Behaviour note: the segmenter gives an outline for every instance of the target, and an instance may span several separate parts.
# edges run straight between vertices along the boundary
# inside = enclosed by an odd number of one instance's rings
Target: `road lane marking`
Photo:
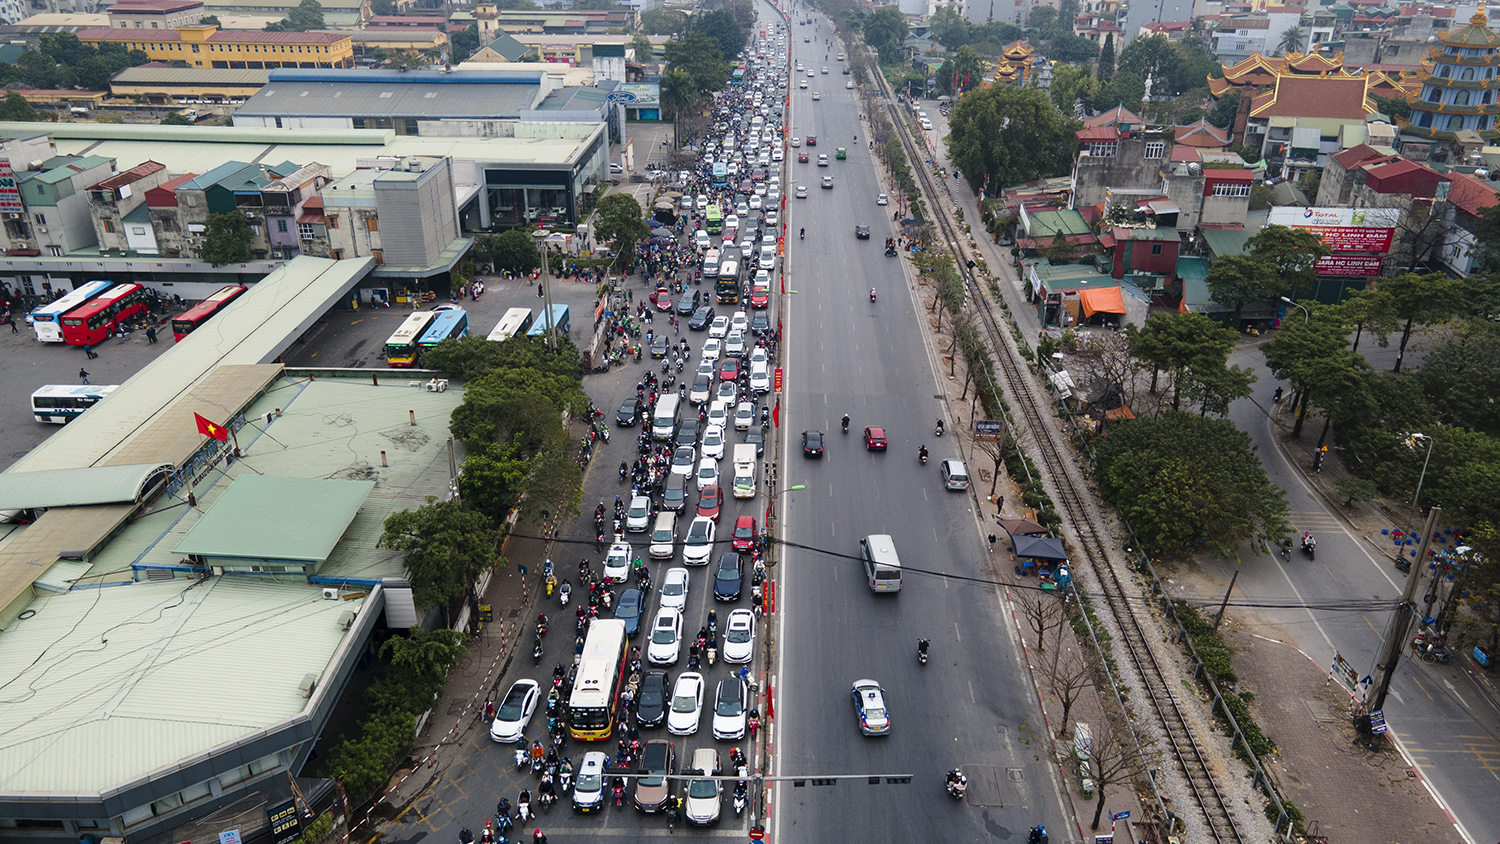
[[[968,686],[971,699],[971,703],[977,704],[977,700],[974,689],[972,680],[968,680]]]
[[[957,622],[954,622],[955,638],[958,641],[962,642],[961,635]]]

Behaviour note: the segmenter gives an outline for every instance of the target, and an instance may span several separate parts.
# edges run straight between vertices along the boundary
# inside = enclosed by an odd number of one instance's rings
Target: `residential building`
[[[116,160],[95,155],[81,156],[63,155],[42,163],[39,169],[19,177],[16,184],[30,229],[28,239],[13,240],[7,247],[57,257],[77,249],[97,243],[91,216],[88,188],[113,174]]]
[[[1068,207],[1079,209],[1103,202],[1110,191],[1138,190],[1144,193],[1159,193],[1171,140],[1169,130],[1160,128],[1108,125],[1077,130],[1078,149],[1072,175],[1073,195]]]
[[[447,33],[441,29],[429,28],[382,27],[348,32],[355,54],[362,58],[379,55],[376,49],[388,54],[407,52],[425,55],[445,56],[449,41]]]
[[[1433,70],[1419,74],[1422,84],[1420,94],[1409,98],[1412,114],[1403,132],[1428,140],[1451,141],[1462,130],[1475,131],[1485,142],[1500,137],[1500,128],[1494,124],[1500,112],[1500,80],[1495,72],[1500,63],[1500,34],[1488,27],[1486,14],[1481,10],[1471,18],[1469,24],[1442,36],[1442,48],[1433,50]]]
[[[1127,42],[1140,34],[1148,24],[1159,23],[1187,23],[1191,21],[1194,13],[1194,0],[1138,0],[1129,4],[1121,28]]]
[[[167,30],[199,24],[205,14],[202,0],[121,0],[108,7],[109,24],[110,28]]]
[[[322,210],[302,225],[322,225],[331,257],[373,256],[378,264],[400,267],[427,268],[459,237],[452,164],[448,159],[413,156],[399,160],[380,161],[376,167],[362,169],[330,184],[322,192]],[[318,230],[309,228],[309,240],[318,241]]]
[[[1442,211],[1445,217],[1444,238],[1438,256],[1447,269],[1460,277],[1484,270],[1484,257],[1480,252],[1475,234],[1479,227],[1480,213],[1500,203],[1495,183],[1475,175],[1452,173],[1446,206]]]
[[[144,207],[147,191],[164,183],[169,178],[165,166],[155,161],[150,161],[116,174],[90,187],[88,193],[97,244],[102,253],[128,251],[125,219],[138,209]]]
[[[291,68],[345,68],[353,65],[352,43],[348,33],[328,32],[275,32],[224,30],[212,25],[198,25],[169,30],[82,29],[76,34],[81,42],[95,47],[105,44],[118,44],[129,50],[140,50],[156,61],[182,61],[192,67],[234,69]]]
[[[1242,97],[1242,113],[1246,116],[1241,144],[1261,152],[1269,171],[1279,177],[1296,181],[1307,171],[1323,168],[1328,154],[1363,141],[1363,127],[1367,117],[1377,112],[1369,94],[1370,77],[1344,76],[1309,77],[1277,76],[1274,88],[1251,98],[1247,111]],[[1361,136],[1355,139],[1344,131],[1350,125],[1360,128]]]
[[[1289,11],[1263,11],[1246,15],[1228,15],[1219,17],[1212,37],[1213,51],[1224,63],[1240,63],[1254,54],[1267,54],[1281,51],[1282,41],[1287,31],[1293,27],[1300,27],[1301,9],[1294,9]],[[1289,51],[1293,55],[1303,52],[1306,47],[1306,43],[1300,43]]]
[[[1327,165],[1322,172],[1314,205],[1332,207],[1350,205],[1354,183],[1349,174],[1365,164],[1375,162],[1385,162],[1400,159],[1392,149],[1375,147],[1367,144],[1358,144],[1329,157]]]
[[[247,22],[274,21],[283,19],[300,4],[300,0],[204,0],[204,12],[217,17],[228,26],[231,19],[241,19]],[[371,17],[370,0],[319,0],[324,18],[325,26],[331,29],[351,29],[360,27]]]

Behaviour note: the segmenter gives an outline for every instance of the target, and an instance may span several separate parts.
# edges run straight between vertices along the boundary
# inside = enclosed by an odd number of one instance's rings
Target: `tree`
[[[204,15],[199,22],[200,25],[210,25],[218,27],[222,27],[222,25],[219,18],[215,15],[209,14],[211,15]]]
[[[1265,295],[1279,295],[1286,291],[1310,291],[1316,282],[1318,275],[1316,268],[1319,260],[1331,254],[1331,249],[1322,242],[1318,235],[1308,231],[1269,224],[1246,242],[1245,253],[1269,266],[1282,282],[1280,289]]]
[[[1099,53],[1097,69],[1099,80],[1103,83],[1111,79],[1115,73],[1116,59],[1116,53],[1112,34],[1106,34],[1103,45]]]
[[[1059,15],[1057,8],[1043,5],[1033,6],[1027,21],[1028,27],[1044,37],[1053,32],[1058,25]]]
[[[613,241],[616,255],[623,256],[626,267],[631,262],[637,244],[649,238],[650,231],[643,218],[641,206],[633,196],[623,193],[612,193],[600,200],[594,218],[594,237],[601,242]]]
[[[1358,350],[1363,334],[1367,329],[1377,336],[1380,346],[1388,346],[1388,335],[1399,327],[1390,293],[1377,287],[1367,287],[1352,295],[1337,306],[1341,310],[1343,319],[1355,328],[1356,334],[1352,347],[1354,351]]]
[[[371,11],[373,15],[380,16],[390,16],[398,14],[398,10],[396,5],[395,0],[371,0]]]
[[[613,0],[576,0],[572,7],[581,10],[610,11],[615,11],[621,9],[621,5]]]
[[[1409,120],[1411,113],[1411,106],[1405,99],[1400,97],[1390,98],[1373,95],[1371,97],[1379,112],[1393,119]]]
[[[525,273],[540,266],[540,258],[532,235],[527,230],[511,230],[495,235],[480,235],[476,245],[477,257],[483,262],[492,264],[497,271],[509,271],[513,273]]]
[[[1091,829],[1099,829],[1106,798],[1106,791],[1109,787],[1129,785],[1158,764],[1157,754],[1150,745],[1141,749],[1148,757],[1137,751],[1136,739],[1132,736],[1127,718],[1107,718],[1102,730],[1094,734],[1089,754],[1089,765],[1098,796]]]
[[[17,91],[12,90],[7,92],[3,106],[0,106],[0,119],[17,122],[35,122],[40,119],[34,106],[21,94]]]
[[[1100,493],[1116,506],[1149,554],[1166,555],[1209,550],[1228,555],[1250,538],[1268,539],[1286,533],[1287,506],[1282,492],[1270,483],[1248,437],[1228,420],[1207,418],[1171,411],[1114,424],[1110,436],[1098,442],[1097,452]]]
[[[1094,109],[1101,111],[1121,105],[1133,111],[1139,111],[1142,107],[1145,94],[1144,80],[1133,72],[1117,71],[1109,81],[1100,90],[1093,101]]]
[[[862,35],[866,43],[878,52],[882,64],[895,64],[900,61],[903,44],[908,34],[909,28],[905,18],[896,6],[881,6],[865,17],[861,26]]]
[[[1089,38],[1066,33],[1052,39],[1047,46],[1047,56],[1059,62],[1076,63],[1092,62],[1100,56],[1100,49],[1098,44]]]
[[[945,93],[950,94],[981,84],[983,80],[983,70],[982,59],[972,47],[965,45],[949,54],[937,72],[938,85]]]
[[[634,51],[635,61],[645,63],[653,62],[655,58],[655,47],[645,33],[637,32],[632,38],[629,46]]]
[[[733,14],[727,11],[719,10],[698,16],[693,24],[693,32],[707,36],[714,41],[723,56],[734,56],[744,49],[747,38],[747,33],[736,20]]]
[[[700,94],[707,94],[721,89],[727,81],[730,68],[715,40],[700,32],[693,32],[669,42],[665,45],[665,55],[668,71],[679,70],[687,74],[693,81],[695,87]]]
[[[1442,341],[1427,354],[1421,367],[1413,373],[1428,401],[1444,422],[1483,433],[1492,437],[1500,437],[1500,415],[1494,412],[1497,388],[1500,383],[1500,324],[1488,319],[1469,319],[1455,325],[1453,330],[1443,332]]]
[[[298,6],[292,9],[287,16],[278,22],[274,22],[266,25],[265,31],[277,31],[300,32],[320,30],[325,28],[324,16],[321,4],[316,0],[301,0]]]
[[[1171,405],[1173,411],[1179,410],[1182,391],[1186,386],[1191,391],[1194,384],[1205,385],[1218,373],[1226,372],[1228,357],[1236,345],[1237,333],[1201,313],[1159,313],[1149,316],[1143,328],[1127,325],[1125,331],[1132,353],[1141,361],[1150,365],[1152,370],[1151,392],[1156,392],[1158,374],[1164,370],[1171,374],[1173,394]]]
[[[1326,421],[1331,423],[1337,417],[1351,421],[1375,412],[1370,400],[1368,387],[1360,374],[1369,368],[1363,357],[1347,348],[1348,325],[1344,322],[1340,311],[1313,303],[1306,319],[1286,321],[1273,339],[1261,345],[1267,365],[1279,379],[1291,382],[1300,405],[1292,433],[1292,438],[1299,438],[1308,407],[1315,405],[1325,410]]]
[[[1245,304],[1265,298],[1279,295],[1284,288],[1283,283],[1266,263],[1246,255],[1231,254],[1219,258],[1211,267],[1206,280],[1209,292],[1214,302],[1234,310],[1237,324]]]
[[[1060,629],[1066,622],[1062,612],[1058,594],[1032,589],[1026,589],[1018,593],[1017,600],[1023,618],[1036,637],[1036,653],[1047,654],[1047,644],[1049,631]]]
[[[1240,94],[1239,90],[1234,90],[1217,99],[1206,115],[1207,122],[1221,129],[1232,130],[1238,113],[1240,101]]]
[[[160,121],[160,125],[190,126],[195,123],[179,112],[173,112],[168,114]]]
[[[1302,28],[1295,24],[1283,31],[1277,48],[1282,53],[1301,52],[1304,35]]]
[[[957,6],[939,5],[928,21],[928,37],[951,51],[969,42],[971,25],[959,12]]]
[[[385,520],[378,547],[400,552],[403,556],[402,564],[412,588],[413,598],[419,608],[438,608],[442,611],[446,627],[455,603],[470,596],[474,584],[483,572],[494,564],[499,538],[489,518],[478,512],[465,512],[458,500],[441,501],[429,495],[425,504],[415,510],[405,510],[393,513]]]
[[[1376,288],[1384,290],[1390,297],[1395,317],[1403,323],[1394,372],[1400,372],[1408,342],[1415,326],[1436,324],[1449,318],[1457,309],[1456,295],[1460,285],[1440,273],[1425,274],[1407,273],[1394,278],[1378,280]]]
[[[952,109],[950,124],[950,151],[954,162],[977,190],[987,177],[992,191],[1002,186],[1069,173],[1076,143],[1073,137],[1078,122],[1064,117],[1043,92],[1037,89],[1008,86],[994,86],[966,93]]]
[[[244,213],[237,210],[210,215],[206,223],[204,238],[198,250],[200,258],[215,267],[250,261],[250,248],[254,235],[249,222]]]
[[[1054,70],[1053,80],[1049,92],[1054,103],[1064,115],[1080,116],[1080,108],[1095,99],[1099,92],[1100,84],[1098,80],[1086,67],[1059,64]]]
[[[692,108],[701,99],[701,93],[693,79],[687,72],[675,68],[662,75],[659,85],[659,98],[661,107],[672,115],[674,135],[674,149],[680,148],[679,128],[682,113]]]
[[[478,24],[469,24],[468,26],[451,36],[449,61],[455,64],[465,61],[480,49]]]
[[[1082,654],[1074,654],[1072,658],[1066,658],[1062,656],[1063,649],[1060,645],[1056,650],[1048,677],[1049,689],[1057,698],[1062,709],[1057,736],[1063,739],[1068,733],[1071,709],[1085,692],[1094,685],[1092,676]]]
[[[640,13],[641,30],[648,35],[662,35],[675,36],[687,29],[689,19],[687,14],[681,11],[673,9],[653,9]]]

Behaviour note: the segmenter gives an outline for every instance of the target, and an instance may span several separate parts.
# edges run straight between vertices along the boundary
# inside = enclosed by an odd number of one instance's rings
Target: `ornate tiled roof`
[[[1468,25],[1448,33],[1441,38],[1442,42],[1446,45],[1460,47],[1500,47],[1500,34],[1491,29],[1487,25],[1487,18],[1482,8],[1470,20]]]

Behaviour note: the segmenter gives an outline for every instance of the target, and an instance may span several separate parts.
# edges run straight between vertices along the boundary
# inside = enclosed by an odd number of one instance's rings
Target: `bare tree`
[[[1008,434],[1008,427],[1002,426],[1001,435],[996,439],[975,439],[974,444],[976,449],[991,458],[993,470],[990,496],[993,500],[997,492],[998,478],[1001,473],[1009,439]]]
[[[1069,357],[1069,369],[1073,371],[1076,383],[1083,386],[1096,382],[1119,387],[1127,404],[1133,404],[1139,388],[1142,372],[1140,364],[1131,353],[1129,340],[1124,332],[1105,332],[1086,335],[1087,341]]]
[[[1045,593],[1037,589],[1024,589],[1019,592],[1017,603],[1026,622],[1036,636],[1036,649],[1038,653],[1045,653],[1047,633],[1060,625],[1063,621],[1060,604],[1055,594]]]
[[[1054,654],[1052,669],[1049,676],[1049,684],[1051,692],[1056,695],[1062,707],[1061,723],[1058,735],[1064,738],[1067,734],[1071,708],[1087,690],[1094,685],[1092,674],[1084,660],[1084,654],[1059,646]]]
[[[1136,741],[1125,718],[1106,718],[1103,730],[1094,736],[1089,756],[1090,773],[1097,789],[1098,798],[1090,829],[1099,829],[1108,787],[1126,785],[1145,774],[1157,762],[1155,748],[1149,745],[1141,748],[1145,755],[1138,751]]]

